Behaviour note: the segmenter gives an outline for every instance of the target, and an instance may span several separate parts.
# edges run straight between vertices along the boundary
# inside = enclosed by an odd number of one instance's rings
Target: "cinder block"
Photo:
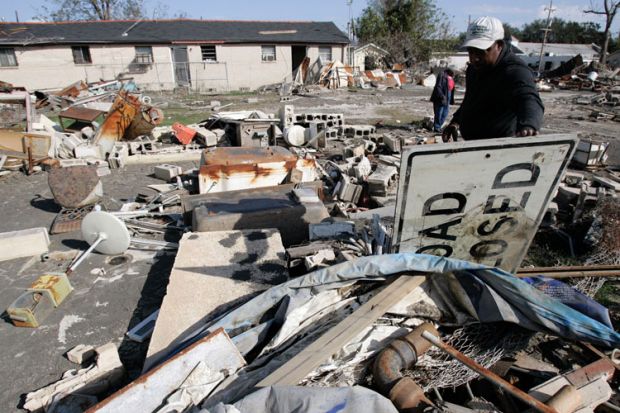
[[[163,164],[154,167],[154,174],[157,178],[165,181],[169,181],[183,173],[182,167],[174,165],[168,164]]]
[[[67,352],[66,355],[67,359],[72,362],[77,364],[81,364],[88,360],[92,359],[96,355],[95,348],[89,345],[79,344]]]
[[[99,146],[95,145],[81,144],[83,145],[76,146],[74,150],[74,154],[76,158],[80,159],[81,158],[88,158],[92,157],[97,158],[102,158],[101,151]]]

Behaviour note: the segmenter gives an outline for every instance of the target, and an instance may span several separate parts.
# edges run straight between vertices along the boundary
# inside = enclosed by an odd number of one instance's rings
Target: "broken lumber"
[[[422,284],[426,277],[418,275],[414,276],[402,275],[363,305],[351,315],[343,320],[290,360],[257,384],[257,387],[266,387],[274,385],[296,385],[305,377],[329,357],[339,350],[365,329],[374,323],[376,319],[384,314],[389,308],[402,299]]]

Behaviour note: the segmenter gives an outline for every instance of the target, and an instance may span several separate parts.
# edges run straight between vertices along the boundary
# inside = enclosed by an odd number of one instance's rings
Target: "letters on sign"
[[[518,139],[501,139],[422,147],[414,147],[404,153],[400,176],[407,181],[401,183],[398,196],[393,251],[424,253],[468,260],[513,271],[519,266],[576,146],[576,138],[571,135],[551,135],[528,140]]]

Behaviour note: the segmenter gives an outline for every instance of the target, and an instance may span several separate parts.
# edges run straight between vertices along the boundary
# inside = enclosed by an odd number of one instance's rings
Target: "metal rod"
[[[539,267],[519,268],[518,273],[550,272],[582,271],[588,271],[611,270],[616,270],[620,271],[620,265],[610,264],[612,265],[597,265],[575,266],[569,266],[547,267]]]
[[[431,333],[424,331],[421,336],[443,351],[463,364],[470,369],[481,375],[495,385],[505,390],[528,405],[540,412],[549,413],[559,413],[555,410],[536,399],[509,383],[499,376],[484,367],[447,344],[443,342]]]
[[[542,275],[548,278],[558,279],[571,278],[598,277],[620,277],[620,269],[615,271],[583,271],[565,272],[533,273],[518,273],[517,277],[521,278],[528,277],[536,275]]]
[[[105,233],[100,233],[97,237],[95,241],[91,244],[89,248],[80,255],[70,266],[66,271],[66,275],[70,275],[83,261],[99,244],[107,238]]]

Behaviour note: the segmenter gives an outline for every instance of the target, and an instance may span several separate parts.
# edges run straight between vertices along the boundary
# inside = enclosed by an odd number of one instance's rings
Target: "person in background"
[[[504,30],[501,21],[492,17],[480,17],[469,25],[463,46],[469,53],[469,63],[466,73],[466,89],[463,102],[442,134],[444,142],[456,140],[459,129],[464,140],[485,139],[516,136],[520,137],[537,135],[542,125],[544,107],[534,83],[533,74],[523,61],[512,52],[510,44],[504,41]]]
[[[450,104],[454,104],[454,98],[453,91],[454,87],[453,70],[447,69],[440,72],[437,76],[436,82],[430,99],[433,103],[434,117],[434,121],[433,130],[436,132],[441,132],[441,128],[447,118]]]

